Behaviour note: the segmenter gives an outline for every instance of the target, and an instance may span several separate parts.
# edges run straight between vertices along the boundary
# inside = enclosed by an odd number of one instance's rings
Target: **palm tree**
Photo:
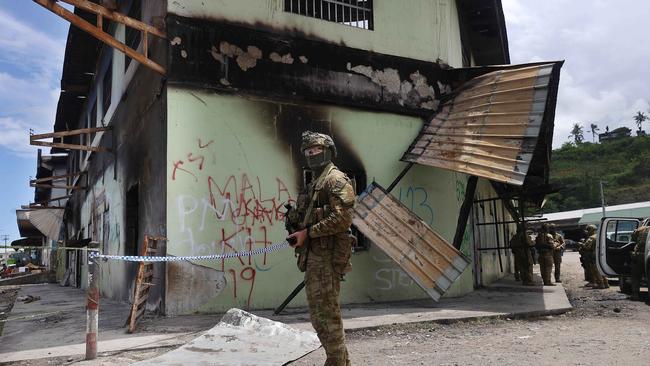
[[[640,131],[642,130],[642,123],[647,120],[648,120],[648,117],[642,112],[638,111],[636,115],[634,117],[635,123],[637,124],[639,132]]]
[[[584,138],[583,127],[578,124],[579,123],[574,123],[574,124],[570,133],[569,137],[574,139],[574,141],[576,145],[581,144]]]
[[[599,131],[599,127],[595,124],[591,123],[590,127],[592,135],[592,141],[595,142],[595,136],[597,131]]]

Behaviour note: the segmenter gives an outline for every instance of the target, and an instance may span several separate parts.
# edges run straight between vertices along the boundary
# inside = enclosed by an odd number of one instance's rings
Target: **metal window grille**
[[[372,30],[374,29],[373,12],[373,0],[284,0],[284,10],[288,12],[347,25],[358,28]]]

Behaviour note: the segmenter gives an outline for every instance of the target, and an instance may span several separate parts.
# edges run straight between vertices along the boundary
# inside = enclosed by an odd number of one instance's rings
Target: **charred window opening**
[[[125,39],[125,44],[132,49],[137,50],[142,38],[141,32],[139,30],[126,26]],[[137,20],[141,20],[141,0],[134,0],[132,3],[127,16]],[[125,67],[124,71],[126,72],[129,66],[132,59],[125,55]]]
[[[374,30],[373,11],[373,0],[284,0],[284,11],[292,13],[347,25],[358,28],[370,30]]]
[[[134,256],[138,255],[139,225],[139,184],[136,184],[129,188],[126,195],[126,239],[124,255],[130,256]]]

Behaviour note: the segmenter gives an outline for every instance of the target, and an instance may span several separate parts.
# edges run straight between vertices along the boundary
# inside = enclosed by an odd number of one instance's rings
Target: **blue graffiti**
[[[430,225],[432,225],[434,220],[434,211],[428,202],[428,194],[425,188],[420,186],[415,187],[399,188],[399,201],[408,207],[412,211],[416,212],[416,210],[422,212],[424,215],[423,220]],[[404,190],[406,194],[402,194]]]

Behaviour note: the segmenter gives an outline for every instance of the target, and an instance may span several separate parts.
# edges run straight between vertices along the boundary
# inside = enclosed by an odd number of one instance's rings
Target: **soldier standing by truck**
[[[630,299],[637,301],[640,299],[640,282],[645,271],[645,254],[647,237],[650,230],[649,221],[647,218],[638,229],[633,232],[631,239],[636,244],[631,254],[631,278],[630,282],[631,288],[631,295]],[[646,303],[650,303],[650,296],[646,299]]]
[[[583,249],[585,254],[585,258],[587,269],[593,283],[592,289],[604,289],[609,287],[607,278],[600,274],[596,266],[596,258],[595,254],[596,240],[596,226],[592,225],[587,225],[587,233],[589,236],[585,242]]]

